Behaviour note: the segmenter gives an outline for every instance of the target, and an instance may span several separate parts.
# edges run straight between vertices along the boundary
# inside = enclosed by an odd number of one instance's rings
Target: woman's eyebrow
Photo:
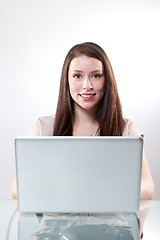
[[[81,73],[83,71],[77,70],[73,70],[70,72],[80,72]]]
[[[103,71],[101,70],[95,70],[90,73],[94,73],[98,72],[103,73]]]

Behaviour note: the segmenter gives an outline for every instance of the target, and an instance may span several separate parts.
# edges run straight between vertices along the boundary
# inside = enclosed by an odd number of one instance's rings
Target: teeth
[[[83,97],[89,97],[87,98],[94,96],[94,94],[90,95],[80,95]]]

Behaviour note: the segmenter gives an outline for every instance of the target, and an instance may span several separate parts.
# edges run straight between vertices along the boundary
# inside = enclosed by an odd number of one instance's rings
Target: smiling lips
[[[85,93],[83,94],[79,94],[80,96],[83,100],[88,100],[86,101],[91,100],[92,100],[96,94],[97,93],[90,94],[92,93]]]

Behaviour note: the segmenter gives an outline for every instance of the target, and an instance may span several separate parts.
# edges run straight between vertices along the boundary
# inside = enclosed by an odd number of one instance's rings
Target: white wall
[[[159,32],[160,14],[160,1],[156,0],[122,1],[108,0],[83,0],[79,1],[69,0],[61,0],[57,1],[51,0],[1,0],[0,5],[0,120],[0,199],[4,199],[11,198],[11,181],[15,174],[14,151],[14,138],[18,135],[23,135],[30,131],[37,118],[44,115],[50,115],[55,112],[57,100],[60,76],[62,64],[65,56],[68,51],[74,44],[86,41],[92,41],[98,43],[107,53],[113,67],[115,74],[125,117],[132,119],[136,124],[145,133],[145,147],[148,160],[156,187],[155,199],[160,199],[160,180],[159,176],[160,162],[159,160],[160,152],[159,142],[160,130],[159,124],[160,120],[160,98],[158,81],[160,80],[159,64],[160,60],[160,36]]]

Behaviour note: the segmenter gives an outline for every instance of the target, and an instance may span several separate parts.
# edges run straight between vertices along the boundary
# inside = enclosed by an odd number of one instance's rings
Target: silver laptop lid
[[[45,212],[68,213],[80,212],[95,213],[126,213],[137,212],[139,207],[141,173],[143,139],[136,137],[30,137],[24,138],[16,138],[15,144],[17,180],[18,194],[18,205],[21,212],[32,212],[41,213]]]

